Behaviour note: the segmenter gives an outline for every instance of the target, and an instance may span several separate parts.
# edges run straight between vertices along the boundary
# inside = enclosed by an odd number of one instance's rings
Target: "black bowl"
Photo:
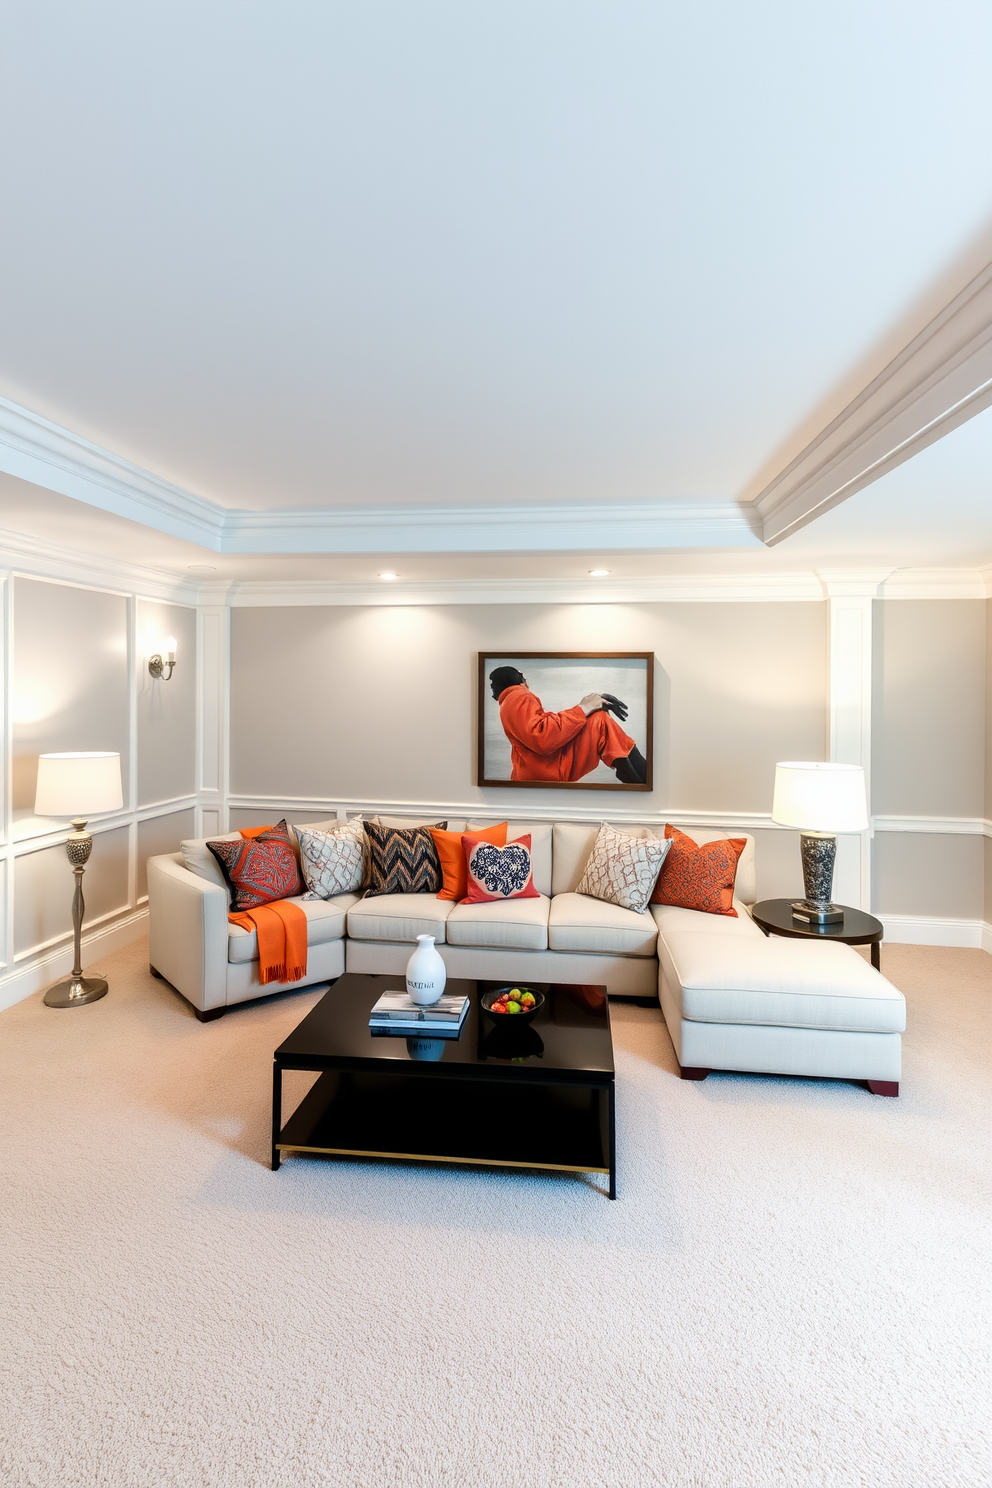
[[[503,993],[514,990],[514,985],[508,985],[483,994],[480,1000],[482,1008],[496,1025],[512,1027],[525,1025],[534,1019],[544,1005],[546,996],[538,990],[524,986],[515,988],[521,992],[530,991],[535,998],[534,1007],[516,1014],[492,1012],[492,1005]]]

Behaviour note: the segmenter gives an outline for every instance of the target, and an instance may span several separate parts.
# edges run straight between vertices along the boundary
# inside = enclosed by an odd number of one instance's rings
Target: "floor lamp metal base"
[[[61,1008],[73,1007],[93,1002],[103,997],[108,992],[108,982],[100,978],[81,977],[72,977],[51,987],[45,995],[44,1002],[47,1006]]]

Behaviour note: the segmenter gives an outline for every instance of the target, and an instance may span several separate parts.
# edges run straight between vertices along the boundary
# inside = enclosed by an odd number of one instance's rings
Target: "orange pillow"
[[[462,845],[463,841],[485,841],[499,847],[505,846],[508,823],[504,822],[490,828],[469,833],[431,829],[431,833],[441,866],[443,878],[442,890],[435,896],[440,899],[459,901],[465,897],[468,891],[468,883],[466,855]]]
[[[738,860],[746,845],[746,839],[721,839],[699,845],[677,828],[666,824],[665,835],[672,842],[650,902],[692,909],[708,913],[738,917],[733,904],[733,893]]]

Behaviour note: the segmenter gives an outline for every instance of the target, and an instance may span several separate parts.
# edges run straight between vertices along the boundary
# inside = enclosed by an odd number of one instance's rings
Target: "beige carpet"
[[[885,968],[910,999],[902,1097],[887,1101],[846,1083],[717,1075],[701,1085],[679,1083],[663,1022],[655,1011],[616,1007],[621,1201],[612,1205],[583,1179],[292,1159],[275,1175],[266,1168],[272,1050],[315,1000],[310,992],[244,1008],[204,1027],[167,987],[148,978],[143,944],[102,962],[113,989],[99,1005],[61,1013],[33,999],[2,1014],[3,1315],[0,1348],[3,1488],[409,1488],[642,1488],[796,1488],[988,1488],[988,1091],[992,958],[981,952],[886,947]]]

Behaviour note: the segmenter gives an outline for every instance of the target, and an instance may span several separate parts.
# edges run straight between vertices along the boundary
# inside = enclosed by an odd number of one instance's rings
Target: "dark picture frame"
[[[496,651],[478,652],[477,713],[477,784],[482,787],[651,792],[653,787],[654,652],[602,652]],[[644,783],[608,778],[612,773],[603,762],[593,772],[595,779],[510,778],[510,746],[490,684],[490,672],[499,666],[513,666],[526,675],[528,663],[536,679],[533,691],[539,696],[543,688],[550,700],[541,703],[553,712],[579,703],[581,697],[593,691],[610,692],[622,698],[620,688],[629,693],[627,718],[618,726],[634,740],[645,762]],[[600,680],[589,685],[590,676]]]

